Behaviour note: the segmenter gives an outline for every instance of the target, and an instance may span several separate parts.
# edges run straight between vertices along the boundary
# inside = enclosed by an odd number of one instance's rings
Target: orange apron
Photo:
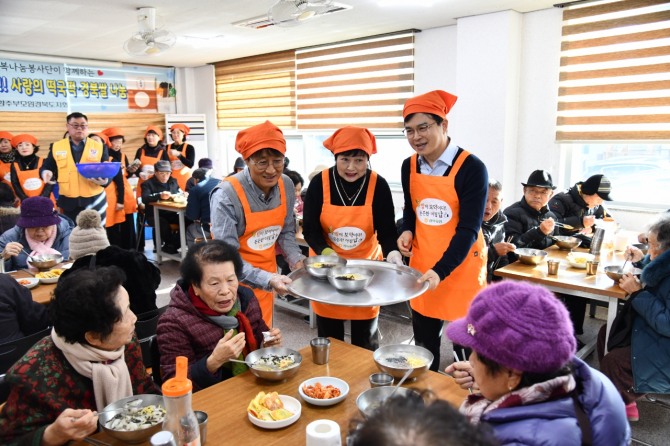
[[[139,169],[140,173],[146,171],[147,167],[151,165],[152,169],[156,162],[157,162],[161,159],[163,154],[163,150],[161,150],[156,157],[148,157],[143,150],[142,154],[140,158],[141,164]],[[145,181],[140,177],[137,184],[136,191],[136,197],[139,198],[141,197],[141,184]],[[149,179],[153,174],[146,178]]]
[[[0,181],[5,183],[11,186],[10,170],[11,164],[12,163],[8,163],[2,162],[0,160]]]
[[[181,189],[184,190],[186,189],[186,183],[191,176],[191,169],[183,164],[179,157],[175,157],[170,154],[170,150],[172,150],[173,142],[168,147],[168,156],[171,164],[172,170],[172,177],[176,179]],[[182,146],[181,155],[186,157],[186,149],[188,146],[185,142]]]
[[[454,180],[465,159],[470,155],[464,150],[456,160],[448,176],[431,176],[416,173],[417,154],[411,156],[410,163],[410,179],[409,183],[412,206],[416,215],[416,226],[412,249],[413,255],[410,259],[410,266],[423,273],[432,268],[442,257],[456,231],[460,204],[454,185]],[[478,236],[463,262],[450,273],[438,286],[435,290],[429,291],[410,301],[412,309],[427,317],[451,321],[465,316],[472,300],[478,292],[486,286],[486,245],[480,229]]]
[[[336,206],[331,204],[330,181],[330,170],[326,169],[321,173],[323,184],[323,204],[320,221],[324,237],[330,247],[340,256],[347,259],[360,259],[381,260],[383,255],[374,230],[372,204],[378,175],[372,171],[364,206]],[[352,307],[326,304],[312,301],[312,308],[317,315],[328,318],[344,320],[365,320],[372,319],[378,316],[380,307]],[[315,255],[314,251],[310,249],[310,255]],[[355,222],[355,226],[351,225]]]
[[[121,154],[121,170],[124,186],[124,208],[120,210],[116,210],[118,193],[116,185],[112,180],[106,188],[107,210],[105,227],[111,227],[117,224],[125,222],[126,214],[131,214],[137,211],[137,200],[127,179],[126,174],[126,163],[127,159],[125,154]],[[109,161],[114,161],[110,155]]]
[[[18,181],[24,193],[28,197],[35,197],[41,194],[45,185],[41,178],[40,179],[39,171],[43,163],[43,159],[38,157],[37,169],[23,170],[20,169],[19,163],[15,162],[14,166]],[[50,199],[56,204],[55,197],[51,193]]]
[[[245,192],[240,182],[234,177],[226,177],[224,181],[229,181],[241,202],[245,214],[246,226],[245,232],[240,238],[240,244],[239,253],[244,260],[253,266],[273,274],[277,273],[277,266],[275,254],[275,244],[281,232],[287,214],[286,205],[286,198],[283,180],[279,179],[280,205],[276,208],[271,210],[252,212]],[[273,292],[260,289],[252,289],[260,304],[264,320],[268,327],[272,327],[274,297]]]

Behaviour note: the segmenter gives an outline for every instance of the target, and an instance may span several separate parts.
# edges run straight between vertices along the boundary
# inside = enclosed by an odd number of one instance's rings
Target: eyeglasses
[[[528,187],[530,188],[526,188],[526,192],[527,192],[532,195],[548,196],[552,193],[552,189],[540,188],[532,188]]]
[[[404,133],[406,137],[410,138],[414,136],[416,132],[417,133],[422,136],[423,136],[427,133],[429,128],[432,126],[437,124],[437,122],[433,122],[429,124],[425,123],[421,124],[415,128],[413,128],[407,127],[403,129],[403,133]]]
[[[277,170],[283,169],[284,165],[284,157],[279,159],[275,159],[271,161],[264,159],[260,161],[254,161],[253,159],[249,160],[250,164],[255,165],[260,171],[264,171],[268,168],[271,162],[274,169]]]
[[[88,128],[88,124],[71,124],[69,123],[67,124],[76,130],[84,130]]]

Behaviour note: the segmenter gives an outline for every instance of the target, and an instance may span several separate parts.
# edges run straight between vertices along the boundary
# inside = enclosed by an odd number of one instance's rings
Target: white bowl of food
[[[32,277],[33,278],[17,278],[15,279],[18,283],[26,288],[31,289],[35,287],[39,284],[40,280],[36,278]]]
[[[576,252],[572,252],[566,256],[566,259],[571,266],[575,268],[582,269],[586,269],[586,265],[587,261],[591,261],[595,259],[595,255],[588,253]]]
[[[333,377],[323,376],[308,379],[302,382],[298,389],[299,394],[304,401],[317,406],[330,406],[338,403],[345,399],[349,392],[349,385],[343,380]]]
[[[286,395],[279,395],[274,392],[270,393],[260,392],[250,403],[247,410],[248,418],[251,423],[259,427],[266,429],[279,429],[290,425],[296,422],[299,418],[301,414],[301,404],[297,399]]]
[[[35,278],[39,279],[40,283],[45,284],[52,284],[57,282],[64,271],[64,269],[60,268],[53,268],[53,269],[35,274]]]

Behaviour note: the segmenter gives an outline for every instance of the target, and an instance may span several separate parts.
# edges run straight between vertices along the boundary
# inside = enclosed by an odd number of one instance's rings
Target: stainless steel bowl
[[[365,417],[370,416],[376,409],[382,405],[387,398],[392,394],[395,389],[395,386],[385,386],[381,387],[376,387],[365,390],[356,398],[356,404],[361,414]],[[395,393],[394,396],[406,397],[411,395],[420,398],[420,394],[416,390],[403,387],[399,387]]]
[[[140,399],[143,401],[139,407],[143,408],[152,405],[158,405],[165,407],[162,395],[142,394],[128,397],[117,401],[106,406],[103,411],[99,413],[99,424],[102,430],[114,438],[124,443],[136,444],[148,441],[151,436],[161,430],[163,423],[159,422],[153,426],[133,431],[120,431],[111,429],[106,426],[107,422],[116,415],[124,410],[124,405],[131,400]]]
[[[374,351],[373,358],[377,366],[380,370],[393,376],[394,378],[399,379],[403,377],[409,368],[413,369],[408,378],[415,378],[423,374],[428,370],[434,359],[433,354],[426,348],[414,345],[398,344],[394,344],[381,347]],[[413,366],[409,365],[407,359],[414,359],[422,360],[423,364],[420,366]]]
[[[554,236],[553,238],[559,248],[565,250],[571,250],[580,246],[582,241],[579,238],[570,236]]]
[[[262,348],[254,351],[246,356],[245,361],[252,374],[259,378],[271,381],[281,381],[289,378],[297,374],[298,370],[301,366],[302,358],[301,354],[297,351],[292,349],[281,347],[272,347],[268,348]],[[294,359],[294,364],[286,369],[278,370],[268,370],[264,368],[262,369],[254,367],[257,361],[261,359],[264,356],[269,356],[271,355],[283,356],[286,355],[292,355]]]
[[[36,255],[31,257],[28,261],[29,264],[41,270],[47,270],[55,266],[63,261],[63,256],[60,254],[43,254],[41,255]]]
[[[337,266],[345,266],[347,261],[343,258],[335,255],[318,255],[304,259],[303,263],[308,273],[313,277],[323,280],[327,280],[327,275],[330,269]]]
[[[347,292],[357,292],[365,289],[374,277],[374,273],[371,269],[362,267],[348,267],[344,266],[331,268],[327,275],[327,278],[331,285],[340,291]]]
[[[533,265],[537,265],[541,263],[548,254],[546,251],[534,249],[526,248],[519,248],[514,251],[518,256],[520,261],[525,264]]]
[[[646,244],[639,243],[631,245],[641,250],[644,255],[645,253],[645,256],[648,252],[648,245]]]
[[[624,273],[621,266],[616,265],[605,266],[604,270],[607,276],[612,279],[617,284],[622,277],[623,277]],[[641,269],[636,268],[630,271],[633,275],[637,275],[641,274]]]

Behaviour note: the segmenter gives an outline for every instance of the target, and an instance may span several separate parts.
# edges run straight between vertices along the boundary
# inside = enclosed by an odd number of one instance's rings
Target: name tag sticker
[[[365,240],[366,236],[365,232],[361,229],[356,227],[342,227],[336,229],[328,234],[329,239],[338,247],[344,250],[350,250],[357,247]]]
[[[453,218],[453,212],[450,206],[447,202],[437,199],[432,198],[422,199],[418,205],[415,212],[419,221],[424,224],[432,226],[439,226],[447,223]]]
[[[264,228],[257,231],[247,240],[247,244],[250,249],[257,251],[262,251],[267,249],[273,247],[278,237],[281,232],[282,226],[277,225]]]

